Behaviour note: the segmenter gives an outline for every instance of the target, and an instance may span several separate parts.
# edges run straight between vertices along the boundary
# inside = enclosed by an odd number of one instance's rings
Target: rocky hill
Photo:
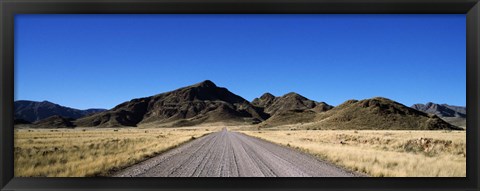
[[[94,126],[105,127],[128,126],[136,126],[142,123],[168,123],[172,126],[188,126],[195,125],[206,122],[222,122],[244,124],[258,123],[264,120],[268,117],[262,110],[254,106],[246,100],[239,96],[232,93],[228,89],[216,86],[213,82],[207,80],[200,83],[182,88],[172,91],[148,97],[131,100],[118,105],[112,109],[86,117],[80,119],[74,122],[78,126]]]
[[[315,120],[316,122],[308,127],[315,129],[364,129],[387,130],[438,130],[442,129],[449,130],[460,130],[461,128],[451,125],[435,115],[425,113],[406,106],[397,102],[381,97],[376,97],[376,98],[361,100],[349,100],[338,106],[330,110],[319,115]]]
[[[292,92],[276,98],[273,94],[267,93],[263,94],[260,98],[255,98],[252,102],[253,105],[263,109],[264,112],[271,116],[262,124],[263,127],[268,126],[274,126],[288,124],[303,123],[312,122],[315,118],[316,114],[327,111],[334,107],[324,102],[316,102],[296,93]]]

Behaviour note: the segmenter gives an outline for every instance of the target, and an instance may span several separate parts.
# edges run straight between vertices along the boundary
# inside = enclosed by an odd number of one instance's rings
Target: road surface
[[[223,129],[222,131],[210,134],[192,141],[159,155],[135,165],[129,167],[113,174],[114,177],[349,177],[358,175],[317,159],[317,158],[300,152],[293,149],[275,144],[256,138],[239,133],[230,131]]]

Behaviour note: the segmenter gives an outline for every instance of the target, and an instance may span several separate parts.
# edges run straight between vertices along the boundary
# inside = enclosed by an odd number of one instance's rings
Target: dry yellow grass
[[[104,129],[92,128],[62,129],[16,129],[14,135],[15,139],[14,146],[15,151],[14,175],[17,177],[77,177],[107,175],[109,171],[124,167],[131,165],[188,141],[212,132],[220,130],[220,127],[193,127],[189,128],[177,128],[173,129],[159,128],[108,128]]]
[[[466,136],[465,131],[424,131],[362,130],[300,130],[296,131],[282,130],[276,130],[274,131],[239,131],[246,134],[273,142],[299,149],[314,155],[322,159],[354,171],[365,173],[372,176],[383,177],[466,177]]]

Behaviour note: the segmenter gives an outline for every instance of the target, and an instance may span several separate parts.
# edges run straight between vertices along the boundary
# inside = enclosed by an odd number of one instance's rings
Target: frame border
[[[295,0],[139,0],[42,0],[5,0],[0,2],[1,25],[0,33],[1,37],[0,52],[1,63],[0,112],[0,139],[2,143],[0,147],[0,190],[214,190],[312,190],[420,190],[424,191],[435,190],[458,190],[467,191],[480,190],[478,173],[480,169],[477,162],[480,154],[479,143],[478,117],[480,90],[479,86],[480,62],[479,57],[480,37],[480,6],[477,0]],[[127,14],[182,13],[208,13],[219,14],[223,13],[248,14],[256,13],[267,14],[316,14],[336,14],[340,13],[355,14],[365,13],[374,14],[398,13],[447,14],[466,14],[467,73],[467,127],[467,178],[461,178],[226,178],[127,178],[13,178],[13,127],[14,69],[14,14],[38,14]]]

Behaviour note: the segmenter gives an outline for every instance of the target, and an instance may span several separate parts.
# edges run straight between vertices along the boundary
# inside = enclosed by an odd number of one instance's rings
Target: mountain
[[[461,128],[451,125],[435,115],[425,113],[406,106],[386,98],[376,97],[375,98],[362,100],[349,100],[338,106],[328,111],[318,115],[315,122],[308,127],[315,129],[370,129],[401,130],[437,130],[441,129],[452,130],[459,130]]]
[[[411,106],[413,108],[420,111],[432,114],[434,114],[446,121],[454,125],[461,127],[466,128],[466,107],[449,105],[445,104],[438,104],[430,102],[429,102],[425,104],[415,104]]]
[[[154,125],[158,127],[171,127],[192,126],[207,123],[218,123],[228,125],[257,124],[259,128],[287,125],[294,125],[299,128],[322,129],[353,129],[392,130],[460,130],[461,128],[447,123],[436,115],[423,112],[386,98],[378,97],[362,100],[349,100],[338,106],[334,107],[324,102],[317,102],[293,92],[278,97],[271,94],[266,93],[250,102],[226,89],[207,80],[200,83],[159,94],[147,97],[133,99],[120,104],[109,110],[78,110],[47,102],[15,101],[15,123],[28,127],[39,128],[105,127],[119,127],[145,125]],[[461,116],[463,110],[459,107],[442,105],[427,107],[428,104],[423,106],[419,105],[414,107],[419,109],[430,108],[440,108],[445,107],[449,109],[440,109],[440,113],[452,116]],[[29,117],[36,122],[31,124],[24,119]],[[433,109],[425,109],[429,111]]]
[[[466,107],[448,105],[446,104],[438,104],[430,102],[426,103],[428,104],[415,104],[411,106],[413,108],[420,111],[428,113],[434,114],[440,117],[455,117],[466,118]]]
[[[148,97],[135,99],[123,103],[118,105],[112,109],[79,119],[74,122],[78,126],[92,126],[105,127],[128,126],[135,126],[146,123],[167,124],[171,126],[191,126],[206,122],[221,122],[241,124],[249,124],[258,123],[269,117],[262,110],[254,106],[246,100],[239,96],[234,94],[227,89],[222,87],[218,87],[212,82],[207,80],[200,83],[185,87],[172,91]]]
[[[266,92],[268,93],[264,93],[260,98],[255,98],[252,102],[253,105],[264,108],[270,106],[277,97],[276,97],[270,93]]]
[[[296,93],[292,92],[276,98],[273,94],[267,93],[263,94],[260,98],[255,98],[252,102],[253,105],[257,107],[262,108],[264,112],[271,116],[261,125],[266,126],[273,126],[287,124],[301,123],[312,122],[315,117],[317,113],[326,112],[334,107],[324,102],[316,102]]]
[[[71,118],[75,119],[83,117],[97,112],[104,111],[104,109],[91,109],[83,110],[75,109],[63,106],[47,101],[38,102],[34,101],[21,100],[14,102],[14,115],[15,119],[31,122],[35,122],[55,115],[60,116],[67,118]]]
[[[276,97],[269,93],[265,93],[259,98],[254,99],[252,102],[253,105],[264,108],[264,112],[269,114],[272,116],[279,113],[287,111],[301,111],[310,109],[314,108],[317,104],[316,102],[308,99],[294,92],[289,93],[284,95],[280,97]]]
[[[81,110],[85,117],[86,116],[90,115],[104,111],[106,111],[106,109],[87,109],[85,110]]]

